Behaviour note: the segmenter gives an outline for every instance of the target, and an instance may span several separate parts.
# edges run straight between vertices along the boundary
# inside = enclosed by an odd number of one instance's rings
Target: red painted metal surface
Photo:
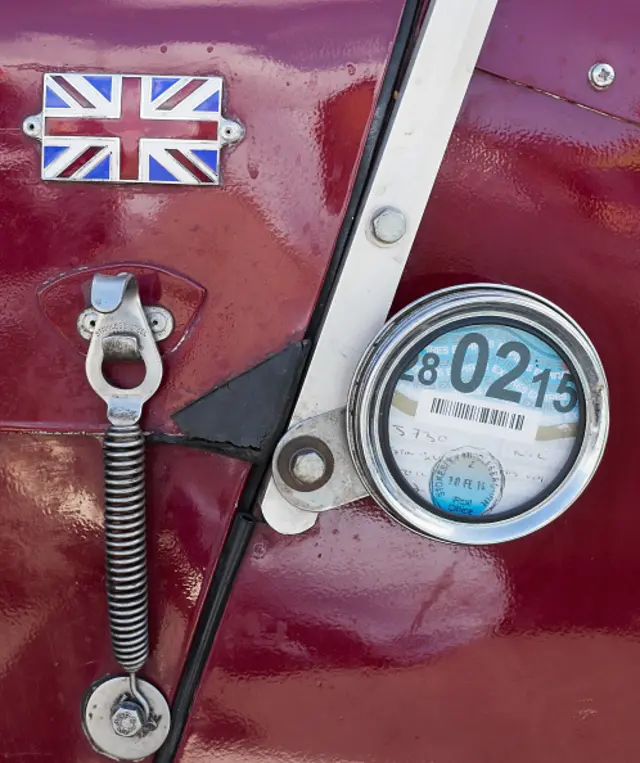
[[[0,421],[23,428],[65,430],[100,428],[104,413],[85,381],[82,356],[60,336],[37,309],[36,293],[62,274],[96,265],[153,264],[196,282],[206,290],[206,298],[193,330],[166,362],[166,382],[147,407],[147,426],[173,432],[170,413],[303,336],[341,223],[360,150],[402,10],[402,0],[373,0],[365,12],[356,0],[338,0],[309,7],[268,1],[246,8],[209,1],[193,3],[134,0],[51,4],[44,0],[33,5],[14,4],[3,20],[0,89],[0,124],[2,184],[0,191],[0,251],[5,253],[2,271],[3,317],[0,339],[0,371]],[[23,118],[40,110],[43,70],[224,75],[226,84],[225,114],[243,122],[248,134],[239,146],[223,150],[224,188],[121,187],[95,184],[44,183],[39,180],[39,147],[19,129]],[[39,383],[24,381],[47,376],[47,396],[38,395]]]
[[[640,67],[638,63],[640,45],[636,31],[640,25],[640,5],[634,0],[607,0],[606,4],[597,0],[538,0],[532,3],[521,0],[499,0],[493,21],[478,66],[484,70],[630,121],[640,122]],[[597,91],[589,84],[588,71],[597,62],[609,62],[615,69],[617,79],[606,91]]]
[[[6,432],[0,438],[0,651],[0,685],[11,701],[11,708],[0,715],[0,756],[10,760],[98,761],[104,759],[91,753],[80,727],[80,703],[87,688],[104,674],[121,672],[111,655],[105,599],[101,445],[97,439],[80,436],[41,436]],[[144,671],[170,696],[174,692],[198,613],[205,587],[213,571],[247,467],[241,463],[176,446],[149,446],[147,454],[149,550],[151,576],[150,621],[153,653]]]
[[[165,375],[161,390],[145,408],[143,424],[146,430],[174,431],[170,413],[303,336],[346,209],[357,164],[403,8],[402,0],[369,0],[336,0],[312,5],[264,0],[252,4],[150,0],[37,1],[4,7],[0,52],[0,290],[0,582],[0,691],[9,703],[0,722],[0,757],[23,763],[48,759],[76,763],[97,760],[80,730],[80,704],[90,683],[116,668],[108,647],[101,518],[101,457],[97,440],[76,435],[105,428],[105,407],[86,383],[82,350],[73,327],[94,267],[107,272],[132,267],[142,275],[149,302],[171,307],[179,329],[164,351]],[[23,118],[40,110],[43,71],[75,71],[222,75],[226,78],[226,114],[243,122],[248,134],[240,145],[224,152],[225,187],[217,189],[43,183],[39,178],[39,147],[20,130]],[[202,601],[247,473],[247,466],[219,456],[171,446],[154,446],[149,452],[149,488],[152,658],[144,672],[172,699]]]
[[[563,517],[535,535],[497,547],[478,548],[450,546],[422,539],[392,523],[370,501],[324,514],[308,535],[286,538],[260,527],[245,560],[217,638],[178,761],[182,763],[247,760],[479,763],[514,760],[530,763],[630,761],[637,753],[635,710],[640,700],[640,599],[634,585],[638,570],[637,517],[634,505],[637,452],[635,432],[640,415],[640,400],[632,391],[640,370],[634,328],[640,320],[640,289],[637,160],[638,128],[480,72],[474,79],[400,287],[394,310],[442,286],[471,282],[503,282],[530,289],[556,302],[582,324],[599,351],[611,384],[612,428],[605,459],[587,491]]]

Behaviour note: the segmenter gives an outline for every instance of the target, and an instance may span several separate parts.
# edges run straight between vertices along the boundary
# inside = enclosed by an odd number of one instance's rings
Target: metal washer
[[[82,709],[83,728],[93,748],[99,753],[116,760],[137,761],[153,754],[161,747],[168,735],[171,723],[169,706],[160,691],[147,681],[138,678],[138,685],[148,702],[157,725],[156,729],[130,737],[117,736],[112,726],[111,717],[113,709],[123,697],[129,695],[129,676],[121,676],[107,679],[93,687],[86,697]]]

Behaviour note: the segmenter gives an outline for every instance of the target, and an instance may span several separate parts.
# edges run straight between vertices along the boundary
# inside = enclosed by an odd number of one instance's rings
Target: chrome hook
[[[135,424],[140,418],[143,404],[159,389],[162,378],[162,363],[154,337],[141,303],[136,280],[131,274],[121,273],[116,276],[98,275],[94,276],[91,292],[92,305],[98,316],[87,354],[85,367],[88,380],[92,388],[107,403],[107,417],[113,425]],[[140,359],[145,363],[145,378],[139,385],[130,389],[121,389],[113,386],[105,379],[102,368],[104,358],[125,360]]]

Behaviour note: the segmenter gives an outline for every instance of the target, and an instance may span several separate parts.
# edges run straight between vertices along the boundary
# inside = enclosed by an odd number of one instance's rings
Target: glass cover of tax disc
[[[422,348],[405,356],[386,390],[387,403],[382,406],[387,422],[381,422],[382,442],[389,468],[400,485],[415,501],[444,516],[464,522],[488,522],[519,514],[538,504],[561,483],[574,462],[584,431],[584,399],[568,361],[550,341],[531,331],[508,323],[485,323],[457,326],[427,339]]]

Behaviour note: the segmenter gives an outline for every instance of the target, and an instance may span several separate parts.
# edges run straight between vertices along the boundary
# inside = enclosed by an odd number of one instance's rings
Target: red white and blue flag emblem
[[[219,185],[220,181],[220,150],[223,145],[243,138],[243,128],[237,123],[224,119],[221,114],[223,81],[220,77],[83,74],[48,74],[44,75],[44,98],[41,133],[42,145],[42,179],[52,180]]]

